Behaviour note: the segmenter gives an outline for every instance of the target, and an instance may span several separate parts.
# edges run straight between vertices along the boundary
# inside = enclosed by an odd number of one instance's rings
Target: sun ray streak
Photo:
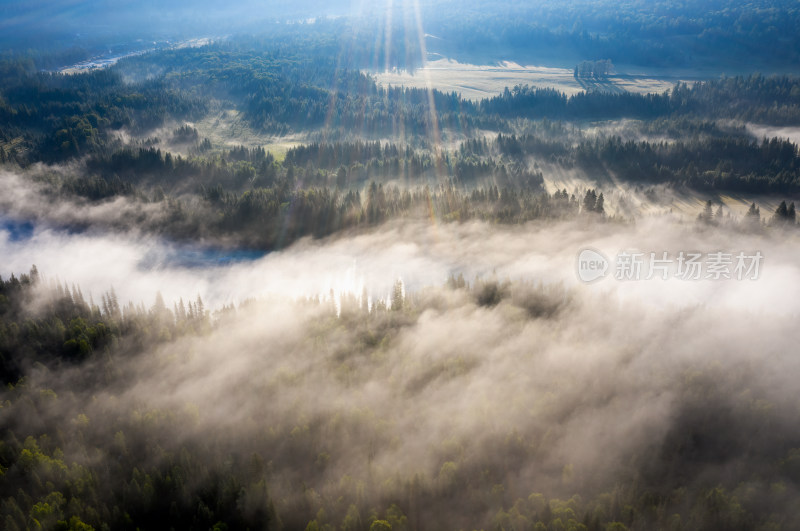
[[[428,134],[432,145],[437,177],[440,180],[443,176],[442,154],[441,145],[441,139],[435,103],[434,93],[429,71],[427,69],[427,54],[424,29],[423,28],[421,12],[418,0],[413,1],[414,16],[416,27],[416,31],[419,41],[422,68],[428,99],[429,121],[429,130]]]
[[[388,0],[386,14],[385,36],[384,53],[384,71],[387,72],[390,70],[390,62],[392,41],[393,21],[393,0]]]

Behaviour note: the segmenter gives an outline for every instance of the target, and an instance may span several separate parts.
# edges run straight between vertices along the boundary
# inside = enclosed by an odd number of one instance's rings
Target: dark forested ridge
[[[744,65],[755,64],[792,70],[798,63],[798,40],[793,28],[800,16],[797,5],[791,2],[740,2],[729,0],[672,2],[665,0],[621,4],[602,0],[564,3],[538,2],[499,2],[487,11],[479,2],[448,1],[449,9],[435,9],[426,29],[438,38],[428,40],[430,48],[447,56],[462,58],[466,62],[475,62],[474,58],[490,56],[494,50],[503,50],[505,55],[519,62],[552,61],[554,56],[594,60],[609,59],[615,63],[668,67],[740,68]]]
[[[600,92],[582,92],[569,97],[555,90],[518,86],[499,95],[482,101],[480,106],[485,112],[507,116],[520,116],[566,120],[603,120],[627,117],[631,118],[650,119],[687,116],[708,119],[731,119],[779,125],[795,125],[800,122],[800,79],[788,76],[765,76],[755,74],[750,76],[741,76],[688,84],[680,82],[667,94],[637,94],[631,93],[615,94]]]
[[[4,24],[0,44],[9,49],[49,48],[48,54],[36,53],[38,66],[53,64],[54,55],[62,60],[87,58],[101,50],[125,51],[129,42],[166,40],[201,35],[225,35],[235,33],[264,34],[278,40],[297,33],[297,24],[312,20],[302,26],[302,33],[322,32],[347,36],[338,51],[346,51],[346,65],[379,70],[420,66],[422,49],[469,62],[501,55],[517,62],[540,62],[611,59],[614,63],[678,68],[749,69],[748,64],[790,72],[797,65],[800,46],[796,32],[800,12],[793,1],[690,0],[678,3],[663,0],[621,4],[608,0],[562,3],[501,0],[488,7],[482,0],[445,0],[412,4],[384,1],[357,6],[346,0],[335,0],[322,5],[305,0],[266,7],[246,0],[223,6],[204,0],[190,4],[181,2],[166,11],[155,2],[124,2],[77,7],[63,0],[55,0],[44,7],[13,3],[6,7],[9,23]]]

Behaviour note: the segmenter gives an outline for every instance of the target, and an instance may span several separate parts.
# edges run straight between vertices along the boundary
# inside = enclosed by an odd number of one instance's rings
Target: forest
[[[408,529],[423,526],[455,528],[481,522],[496,529],[608,529],[639,528],[746,529],[779,524],[791,529],[795,524],[791,490],[798,480],[797,413],[756,396],[728,397],[723,390],[738,378],[702,361],[690,362],[694,376],[680,385],[681,411],[659,449],[637,448],[614,480],[591,476],[594,464],[549,470],[558,441],[567,434],[546,434],[546,424],[572,412],[567,395],[544,407],[541,419],[530,424],[498,424],[482,437],[488,448],[475,454],[459,429],[431,449],[438,464],[429,474],[397,472],[380,456],[401,442],[397,417],[377,418],[375,410],[345,410],[337,416],[293,410],[247,409],[251,420],[241,432],[207,431],[216,414],[191,402],[176,410],[141,397],[129,374],[156,370],[167,374],[207,362],[201,342],[214,344],[239,331],[235,323],[249,316],[288,310],[302,317],[294,356],[309,356],[335,373],[333,385],[347,395],[400,362],[404,368],[397,399],[410,402],[438,387],[461,381],[483,363],[469,351],[455,352],[431,365],[418,367],[413,360],[398,361],[406,333],[423,326],[425,313],[442,305],[508,312],[533,325],[556,322],[575,310],[574,294],[559,288],[484,280],[471,283],[453,276],[437,290],[404,297],[397,285],[391,298],[368,311],[355,295],[343,300],[338,314],[328,301],[270,302],[271,310],[254,302],[210,312],[200,299],[168,307],[159,295],[152,306],[121,304],[113,290],[90,302],[77,288],[51,283],[37,294],[38,271],[3,279],[0,312],[0,350],[3,354],[4,414],[2,516],[6,530],[36,527],[59,529],[203,528]],[[266,397],[291,389],[283,379],[316,380],[325,369],[309,369],[305,375],[275,374],[262,383],[244,384]],[[559,479],[544,492],[525,492],[523,472],[532,462],[544,467],[533,484]],[[719,460],[742,460],[734,476],[711,472]],[[302,491],[270,490],[295,475],[306,478]],[[343,329],[354,336],[359,348],[337,347]],[[361,463],[349,463],[347,443],[364,452]],[[704,469],[709,477],[685,484],[692,468]],[[25,310],[31,298],[44,296],[35,316]],[[187,348],[199,351],[196,359],[170,356]],[[269,362],[252,358],[246,371]],[[755,439],[743,437],[753,429],[762,435]],[[201,436],[180,436],[187,428]]]
[[[43,3],[9,2],[0,15],[0,426],[0,529],[65,531],[163,529],[354,531],[489,530],[505,531],[786,530],[800,529],[800,429],[797,344],[800,171],[799,7],[792,2],[714,0],[677,2],[543,1],[295,2],[68,2]],[[663,275],[620,276],[621,257],[642,256],[642,268],[667,263]],[[744,281],[730,272],[738,254],[764,258]],[[467,80],[436,85],[431,79],[431,63]],[[379,74],[403,73],[422,81],[414,87],[380,81]],[[687,252],[707,274],[681,280]],[[596,280],[580,276],[584,251],[595,257]],[[466,97],[453,88],[474,82],[484,97]],[[502,84],[520,71],[533,81]]]
[[[432,209],[444,220],[479,219],[519,223],[535,219],[561,218],[575,208],[552,207],[563,187],[546,192],[542,168],[581,174],[601,185],[621,180],[629,186],[646,189],[655,186],[715,194],[736,193],[777,194],[790,201],[798,190],[800,153],[791,139],[752,137],[738,122],[787,126],[800,121],[800,81],[793,77],[753,75],[677,85],[665,94],[584,92],[570,97],[554,90],[518,86],[477,103],[436,91],[381,87],[362,72],[336,69],[323,59],[333,45],[323,33],[315,39],[304,35],[295,44],[248,38],[197,48],[172,49],[126,59],[113,67],[75,76],[36,72],[22,60],[5,61],[0,106],[0,162],[33,172],[51,195],[82,198],[100,204],[119,197],[163,205],[167,219],[125,222],[187,241],[200,237],[227,238],[252,248],[273,250],[306,235],[323,236],[345,229]],[[240,111],[248,127],[267,135],[302,134],[308,140],[279,154],[257,147],[214,145],[190,124],[202,119],[221,99]],[[583,130],[597,123],[625,123],[625,140],[615,132],[591,134]],[[41,165],[68,164],[71,172],[41,171]],[[587,191],[569,190],[579,201]],[[24,212],[23,216],[42,217],[39,212]]]

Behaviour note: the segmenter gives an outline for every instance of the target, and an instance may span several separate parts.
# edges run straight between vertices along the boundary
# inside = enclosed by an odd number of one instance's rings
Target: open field
[[[598,83],[575,79],[572,69],[529,65],[525,66],[513,62],[503,61],[495,65],[485,65],[465,64],[445,58],[427,61],[426,66],[413,72],[403,71],[393,71],[373,74],[379,84],[423,88],[431,87],[444,92],[457,92],[467,99],[478,100],[502,93],[504,88],[526,83],[531,86],[554,88],[570,95],[586,90],[594,89],[615,92],[659,93],[671,88],[680,78],[643,74],[619,74],[610,76],[604,83]]]
[[[197,129],[200,138],[208,138],[215,149],[228,149],[235,146],[244,146],[248,148],[262,147],[280,161],[284,158],[287,151],[293,147],[303,144],[305,139],[300,135],[291,135],[279,137],[260,133],[251,127],[238,110],[232,109],[218,108],[209,113],[206,117],[197,122],[188,124]]]

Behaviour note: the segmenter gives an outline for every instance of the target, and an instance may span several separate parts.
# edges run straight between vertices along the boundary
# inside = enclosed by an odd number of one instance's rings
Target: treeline
[[[601,120],[625,118],[653,119],[667,117],[699,117],[709,119],[723,118],[779,125],[800,124],[800,78],[785,76],[765,76],[755,74],[747,77],[738,76],[688,84],[679,81],[671,91],[660,94],[610,93],[600,91],[582,92],[569,96],[554,89],[519,86],[505,90],[503,94],[480,101],[481,112],[508,117],[544,118],[562,120]]]
[[[800,154],[796,145],[787,140],[774,139],[759,142],[745,139],[727,138],[699,140],[694,142],[657,143],[628,141],[623,143],[617,137],[591,143],[582,143],[576,150],[574,156],[576,165],[592,175],[612,176],[634,182],[656,182],[683,185],[696,190],[712,190],[757,193],[797,192],[800,188]]]
[[[793,143],[776,139],[757,142],[742,137],[710,136],[683,141],[650,142],[623,141],[616,137],[601,137],[572,146],[561,140],[546,140],[536,135],[498,135],[495,139],[465,140],[457,152],[438,153],[379,142],[315,143],[290,149],[280,164],[265,149],[240,147],[205,158],[174,156],[154,148],[123,150],[107,156],[88,159],[89,177],[49,177],[50,193],[82,196],[94,201],[122,195],[140,203],[155,202],[152,218],[136,221],[142,229],[180,239],[207,238],[232,238],[245,246],[261,249],[278,249],[304,236],[324,237],[341,230],[365,227],[391,219],[435,217],[446,221],[483,220],[502,223],[523,223],[531,220],[568,218],[578,215],[585,203],[584,190],[570,198],[564,190],[549,194],[544,191],[544,174],[534,168],[538,162],[578,170],[599,181],[620,179],[635,185],[663,184],[713,192],[793,193],[800,188],[800,154]],[[123,219],[112,222],[124,228]]]
[[[364,230],[390,220],[435,220],[441,222],[462,222],[472,220],[506,224],[519,224],[539,220],[559,220],[624,221],[622,203],[613,203],[610,209],[602,189],[560,190],[548,194],[539,186],[500,186],[494,184],[466,187],[452,180],[447,184],[432,186],[400,186],[372,181],[363,188],[350,187],[341,189],[329,186],[291,186],[284,175],[273,186],[253,188],[243,192],[228,190],[219,184],[200,187],[199,196],[170,196],[159,190],[146,192],[137,187],[123,188],[134,205],[150,204],[148,217],[112,217],[103,221],[107,226],[125,230],[135,228],[153,234],[164,235],[178,241],[221,241],[247,249],[268,251],[283,248],[300,238],[308,236],[319,238],[350,230]],[[713,205],[717,213],[702,217],[701,221],[725,224],[735,230],[763,230],[767,226],[795,226],[794,204],[788,199],[778,211],[762,214],[755,203],[747,215],[740,219],[723,212],[721,205]],[[90,197],[114,185],[94,177],[84,184],[82,179],[68,179],[54,185],[53,193],[69,194],[82,193]],[[686,185],[707,184],[709,192],[719,192],[717,181],[710,177],[708,183],[687,180]],[[647,186],[651,183],[637,174],[635,184]],[[763,191],[764,183],[756,180],[753,187]],[[730,189],[735,181],[729,178],[725,189]],[[602,178],[603,173],[589,173],[595,178]],[[643,192],[648,198],[652,189],[645,188]],[[538,184],[543,176],[534,174]],[[784,187],[775,187],[776,193]],[[82,224],[75,229],[87,228]]]
[[[287,172],[275,160],[272,154],[259,147],[249,149],[239,146],[225,152],[203,157],[186,157],[153,147],[125,148],[106,154],[98,154],[87,159],[86,169],[90,175],[100,176],[107,182],[141,185],[166,190],[190,186],[191,190],[196,190],[198,186],[211,183],[224,183],[227,189],[238,189],[254,186],[266,186],[274,184],[280,175],[285,176]]]
[[[96,222],[121,230],[139,229],[152,234],[161,234],[180,241],[201,239],[226,241],[247,248],[266,250],[281,248],[304,236],[323,237],[345,230],[367,228],[392,219],[436,219],[443,222],[482,220],[494,223],[515,224],[533,220],[570,219],[580,215],[583,191],[560,190],[550,194],[543,190],[541,173],[526,173],[528,180],[516,178],[500,166],[496,179],[487,179],[477,186],[464,186],[452,178],[445,184],[433,185],[411,184],[407,186],[370,181],[362,185],[340,188],[330,185],[336,174],[311,172],[291,166],[269,186],[254,186],[244,191],[225,187],[220,184],[200,185],[197,195],[183,192],[165,193],[159,186],[154,189],[131,185],[118,178],[107,180],[101,177],[69,178],[51,177],[43,193],[54,200],[74,199],[75,194],[96,201],[122,195],[127,196],[132,211],[142,211],[146,204],[147,217],[105,213],[100,220],[65,220],[70,229],[81,230]],[[325,180],[320,185],[296,183],[315,176]]]
[[[321,143],[316,142],[292,148],[287,153],[283,164],[336,172],[336,186],[342,188],[369,180],[397,180],[410,185],[426,182],[438,183],[444,179],[470,186],[476,186],[489,182],[502,186],[536,189],[542,186],[544,177],[538,172],[530,169],[521,161],[509,162],[489,157],[464,156],[465,150],[453,152],[437,151],[425,142],[417,149],[392,143],[370,142],[351,142]]]
[[[212,219],[219,220],[214,224],[205,224],[205,231],[212,234],[223,234],[244,239],[247,246],[268,249],[278,248],[306,235],[322,237],[342,230],[367,227],[393,219],[436,219],[446,222],[475,219],[501,223],[520,223],[541,219],[572,219],[582,212],[579,199],[563,190],[551,194],[535,189],[490,186],[476,188],[470,191],[451,185],[404,189],[390,185],[376,184],[373,180],[364,192],[350,190],[346,192],[332,191],[328,188],[318,189],[291,190],[283,186],[251,190],[241,194],[228,193],[217,187],[204,192],[204,197],[214,212]],[[186,223],[206,218],[185,211]]]
[[[634,183],[665,183],[700,190],[734,191],[762,193],[793,193],[800,189],[800,151],[792,141],[775,138],[757,141],[737,136],[699,136],[693,139],[657,142],[628,140],[623,142],[618,136],[599,137],[592,141],[583,140],[574,147],[562,141],[548,140],[536,135],[498,135],[494,141],[474,140],[464,142],[459,149],[461,158],[501,156],[511,160],[524,160],[530,156],[568,168],[579,168],[591,177],[603,179],[618,178]]]
[[[201,298],[175,304],[173,308],[168,308],[159,294],[151,307],[131,302],[121,304],[113,288],[95,301],[91,295],[84,295],[78,286],[43,280],[34,266],[29,273],[0,280],[0,377],[3,383],[14,383],[38,364],[56,370],[64,364],[78,363],[117,349],[135,349],[156,341],[164,341],[190,333],[200,333],[209,326],[209,315]]]
[[[224,151],[204,152],[200,148],[191,156],[177,155],[156,147],[128,147],[107,153],[90,156],[84,161],[88,178],[73,179],[75,191],[92,199],[107,197],[115,192],[122,194],[130,193],[134,187],[159,188],[168,192],[175,190],[195,190],[201,185],[208,187],[220,186],[227,191],[237,191],[270,186],[283,182],[289,187],[326,187],[345,189],[362,186],[369,181],[398,181],[409,186],[443,182],[451,180],[463,185],[476,186],[488,183],[516,188],[539,189],[543,183],[543,175],[520,160],[505,160],[477,147],[471,150],[437,151],[423,139],[417,148],[389,142],[314,142],[289,149],[281,162],[261,147],[249,148],[237,146]],[[487,145],[485,141],[466,142],[470,146]],[[561,144],[547,142],[553,149]]]

